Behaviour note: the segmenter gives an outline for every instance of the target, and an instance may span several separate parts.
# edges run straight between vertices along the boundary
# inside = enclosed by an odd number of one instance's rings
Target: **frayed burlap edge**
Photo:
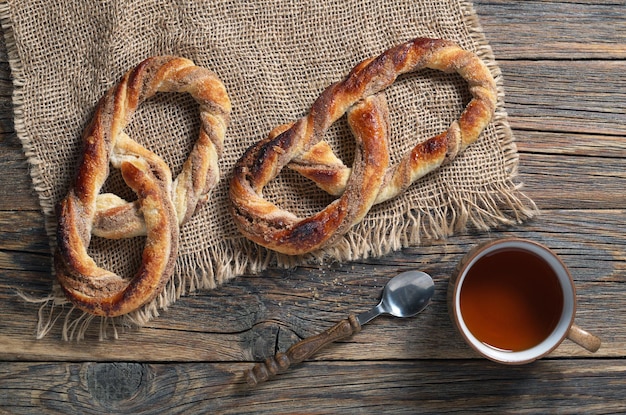
[[[44,338],[62,317],[62,340],[82,340],[89,328],[98,327],[99,339],[118,338],[119,332],[131,328],[138,328],[155,318],[183,295],[201,289],[212,289],[239,275],[261,271],[272,265],[289,268],[303,263],[322,262],[327,258],[337,261],[348,261],[370,257],[378,257],[409,246],[420,245],[423,241],[445,238],[469,225],[483,231],[499,226],[521,223],[539,213],[535,203],[520,190],[523,184],[513,182],[517,176],[518,154],[504,107],[504,91],[500,69],[497,65],[491,48],[487,42],[471,2],[461,1],[460,6],[464,21],[477,48],[476,52],[486,63],[496,80],[498,93],[498,103],[493,122],[504,149],[505,167],[509,173],[508,180],[493,187],[481,195],[447,197],[440,205],[445,207],[438,211],[423,211],[409,210],[405,212],[403,222],[388,220],[382,225],[378,224],[372,238],[365,238],[352,232],[336,245],[323,251],[300,257],[292,257],[274,253],[240,239],[221,243],[204,253],[204,266],[179,259],[174,275],[162,293],[149,304],[130,314],[113,318],[96,317],[78,310],[67,301],[55,278],[50,295],[40,298],[34,298],[20,292],[16,293],[27,302],[40,304],[36,332],[36,339]],[[24,70],[19,57],[8,4],[0,1],[0,23],[3,28],[13,83],[14,128],[28,162],[31,179],[44,215],[45,229],[54,253],[56,228],[54,200],[45,194],[39,160],[34,152],[24,124],[23,99]],[[367,231],[367,222],[360,225]]]

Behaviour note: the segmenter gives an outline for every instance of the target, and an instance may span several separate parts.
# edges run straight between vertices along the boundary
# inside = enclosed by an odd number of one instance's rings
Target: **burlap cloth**
[[[448,166],[420,180],[398,198],[373,208],[362,223],[355,227],[338,246],[324,252],[323,257],[344,261],[384,254],[401,248],[448,236],[468,224],[481,229],[522,221],[535,213],[535,205],[519,191],[520,184],[515,182],[518,158],[504,108],[501,74],[482,32],[472,4],[465,1],[416,0],[298,1],[263,0],[247,1],[53,1],[15,0],[0,4],[0,13],[14,81],[15,129],[22,142],[54,250],[55,204],[64,196],[71,181],[81,146],[81,134],[103,92],[117,82],[123,73],[151,55],[178,54],[216,72],[226,86],[233,105],[232,122],[227,132],[225,151],[221,160],[222,179],[209,201],[181,230],[180,252],[175,274],[162,296],[138,312],[100,324],[102,336],[108,327],[144,324],[185,293],[200,289],[212,289],[236,276],[278,265],[292,265],[322,257],[288,258],[275,255],[242,238],[228,215],[227,185],[232,166],[248,146],[266,136],[273,127],[302,117],[323,88],[341,79],[357,62],[418,36],[451,39],[482,57],[496,77],[500,94],[497,114],[479,141]],[[458,116],[470,98],[467,88],[460,76],[426,71],[403,77],[386,91],[391,112],[392,162],[417,143],[442,131]],[[197,105],[185,94],[161,94],[142,106],[126,131],[133,138],[163,157],[177,175],[198,132]],[[286,171],[263,193],[298,215],[307,215],[324,207],[330,198],[310,182]],[[89,251],[98,264],[123,275],[132,275],[140,260],[144,238],[108,242],[95,237]],[[92,320],[67,304],[55,282],[50,296],[42,300],[38,337],[45,335],[59,315],[65,319],[64,337],[81,337]],[[349,165],[354,143],[344,120],[339,121],[326,138]],[[133,199],[117,173],[110,177],[105,189]]]

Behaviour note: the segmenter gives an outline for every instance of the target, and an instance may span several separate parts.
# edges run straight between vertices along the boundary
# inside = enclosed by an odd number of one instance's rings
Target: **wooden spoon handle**
[[[293,364],[300,363],[313,355],[327,345],[338,340],[345,338],[357,333],[361,330],[361,326],[354,315],[350,315],[349,317],[339,322],[332,327],[319,334],[303,339],[289,348],[286,353],[278,352],[273,356],[266,359],[265,361],[255,364],[253,368],[246,370],[244,375],[248,384],[252,386],[264,381],[277,374],[286,371]]]

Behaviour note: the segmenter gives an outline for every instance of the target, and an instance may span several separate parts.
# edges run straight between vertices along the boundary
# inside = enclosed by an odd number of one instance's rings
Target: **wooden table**
[[[240,277],[220,289],[183,298],[144,329],[120,334],[119,340],[68,342],[60,340],[60,325],[42,340],[35,340],[38,307],[15,296],[16,289],[38,297],[47,294],[51,279],[51,257],[39,207],[12,120],[10,71],[4,46],[0,47],[0,361],[0,413],[30,414],[35,413],[323,413],[626,413],[626,135],[626,4],[622,1],[539,1],[479,0],[474,3],[504,76],[507,108],[520,151],[520,180],[525,183],[525,192],[538,203],[543,215],[525,224],[487,233],[471,231],[419,248],[406,249],[380,259],[288,270],[270,270],[259,275]],[[550,357],[526,366],[505,367],[479,358],[460,340],[448,318],[445,301],[448,278],[456,263],[472,245],[507,235],[534,239],[554,249],[571,269],[578,291],[579,309],[576,322],[602,338],[602,348],[592,355],[566,340]],[[364,311],[377,302],[388,276],[414,267],[432,274],[437,290],[430,308],[413,319],[378,318],[350,339],[334,345],[272,381],[252,388],[246,386],[240,373],[265,356],[328,327],[352,312]]]

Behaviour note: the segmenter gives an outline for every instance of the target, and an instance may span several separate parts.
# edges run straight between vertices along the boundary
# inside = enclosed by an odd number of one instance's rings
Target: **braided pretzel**
[[[296,255],[311,252],[334,243],[365,215],[372,205],[388,200],[398,195],[419,178],[449,162],[476,140],[494,115],[497,93],[494,79],[485,64],[474,54],[447,40],[418,38],[387,50],[377,57],[368,59],[357,65],[343,80],[328,87],[313,104],[308,114],[294,123],[277,127],[265,139],[250,147],[235,165],[230,185],[231,213],[240,231],[248,238],[260,245],[285,254]],[[387,130],[387,110],[383,97],[377,96],[401,74],[425,68],[436,69],[446,72],[456,72],[467,81],[472,98],[460,116],[446,131],[417,145],[394,166],[388,167],[389,157],[386,152]],[[300,218],[263,198],[262,190],[286,165],[314,181],[331,195],[341,195],[324,209],[307,218]],[[329,127],[347,112],[349,124],[357,142],[355,161],[352,169],[345,166],[334,154],[323,138]]]
[[[153,299],[158,295],[173,272],[178,250],[179,226],[188,220],[199,206],[207,200],[209,192],[219,180],[218,158],[221,154],[231,106],[225,87],[215,74],[183,58],[164,56],[147,59],[126,73],[118,85],[110,89],[99,102],[92,120],[83,135],[84,147],[75,180],[67,195],[59,204],[55,267],[58,280],[66,295],[78,308],[95,315],[118,316],[135,310]],[[126,135],[123,129],[130,121],[138,106],[158,92],[187,92],[199,103],[201,124],[199,136],[180,173],[173,182],[171,170],[164,161]],[[87,253],[92,234],[108,238],[121,238],[146,235],[141,267],[130,281],[99,267]],[[137,195],[136,202],[128,202],[113,194],[98,194],[109,173],[109,163],[120,170],[124,181]]]

